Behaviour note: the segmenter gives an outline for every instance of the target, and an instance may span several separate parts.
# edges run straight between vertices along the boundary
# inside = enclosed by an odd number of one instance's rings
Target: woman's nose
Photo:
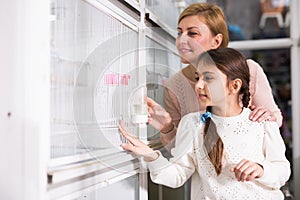
[[[188,37],[186,33],[181,33],[181,35],[177,37],[177,41],[180,43],[187,43],[188,39]]]

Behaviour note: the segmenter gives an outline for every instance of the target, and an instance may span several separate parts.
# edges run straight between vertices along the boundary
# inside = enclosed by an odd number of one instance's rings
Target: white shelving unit
[[[0,182],[0,199],[22,199],[26,200],[57,199],[94,199],[106,197],[112,199],[147,199],[147,174],[142,163],[136,158],[121,149],[120,144],[125,141],[120,137],[117,127],[119,119],[123,119],[133,131],[143,139],[147,138],[147,126],[138,126],[130,122],[129,96],[137,87],[147,84],[147,59],[157,47],[148,48],[146,40],[155,40],[163,49],[176,57],[174,43],[168,39],[158,39],[146,20],[146,8],[145,1],[128,0],[124,1],[112,0],[57,0],[41,1],[33,0],[18,2],[14,0],[2,5],[2,13],[7,13],[0,21],[4,27],[1,42],[6,47],[1,52],[4,57],[1,72],[1,90],[6,97],[0,104],[1,116],[1,150],[1,170],[4,174]],[[170,60],[166,57],[156,61],[167,65]],[[165,71],[159,73],[169,74]]]

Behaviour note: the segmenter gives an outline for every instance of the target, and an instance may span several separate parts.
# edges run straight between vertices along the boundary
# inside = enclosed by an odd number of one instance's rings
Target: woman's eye
[[[181,36],[182,34],[182,32],[177,32],[177,36]]]
[[[199,34],[196,32],[188,32],[189,37],[190,36],[195,36]]]
[[[199,77],[195,77],[195,80],[198,81],[201,79]]]

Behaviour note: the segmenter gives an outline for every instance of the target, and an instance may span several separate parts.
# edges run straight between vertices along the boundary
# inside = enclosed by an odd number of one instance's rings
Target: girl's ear
[[[214,35],[212,46],[211,48],[214,49],[220,48],[219,47],[221,44],[223,39],[223,35],[219,33],[219,35],[218,33],[215,37]]]
[[[232,80],[231,80],[229,84],[229,90],[231,94],[239,94],[240,88],[241,90],[242,83],[241,79],[237,79],[239,78]]]

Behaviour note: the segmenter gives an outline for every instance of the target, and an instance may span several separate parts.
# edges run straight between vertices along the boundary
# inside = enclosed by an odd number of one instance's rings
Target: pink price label
[[[104,84],[109,85],[128,85],[128,80],[130,79],[130,75],[126,74],[106,74],[104,80]]]

